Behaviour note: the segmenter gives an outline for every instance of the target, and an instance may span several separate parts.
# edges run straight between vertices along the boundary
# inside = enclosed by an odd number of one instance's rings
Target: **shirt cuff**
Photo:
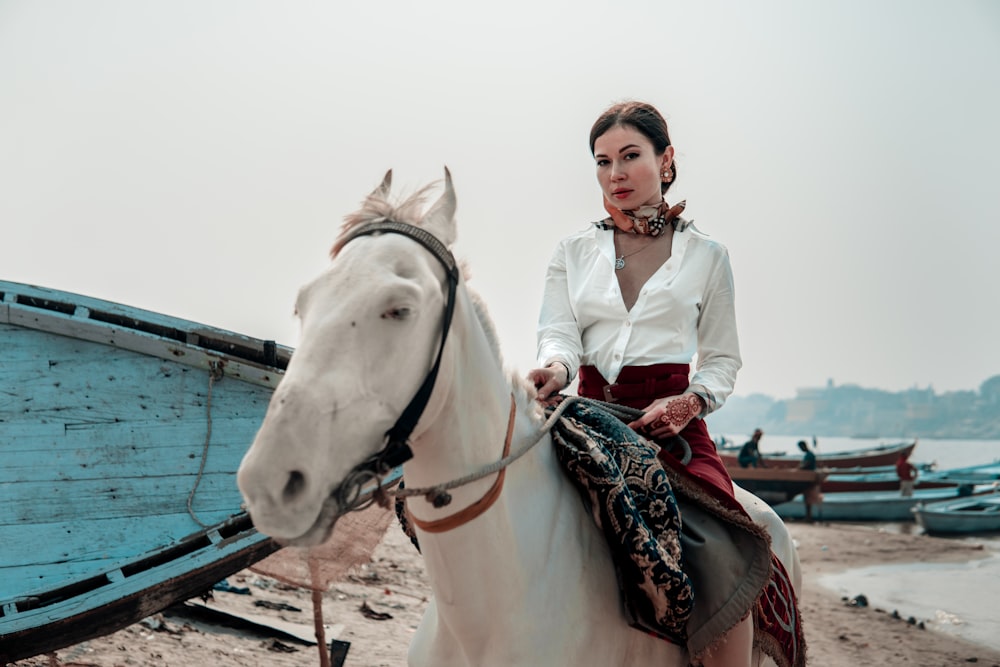
[[[709,390],[702,385],[696,384],[692,384],[686,389],[686,393],[691,393],[701,398],[705,404],[705,408],[696,416],[702,419],[716,409],[716,403],[712,394]]]
[[[566,383],[563,388],[570,385],[575,377],[575,374],[569,364],[569,363],[559,358],[552,358],[547,361],[545,365],[546,367],[550,366],[554,363],[557,363],[561,365],[566,369],[567,377]]]

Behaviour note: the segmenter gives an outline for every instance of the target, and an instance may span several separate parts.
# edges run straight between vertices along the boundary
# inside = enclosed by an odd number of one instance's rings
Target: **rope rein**
[[[537,435],[511,454],[470,474],[432,487],[392,489],[380,486],[374,493],[376,498],[381,494],[399,497],[423,496],[429,499],[435,498],[449,490],[471,483],[489,475],[494,474],[507,467],[526,453],[541,441],[571,404],[580,402],[601,408],[623,421],[632,421],[645,413],[641,410],[603,401],[577,396],[566,396],[541,426]],[[677,437],[684,449],[682,463],[686,464],[691,459],[691,450],[687,442]]]

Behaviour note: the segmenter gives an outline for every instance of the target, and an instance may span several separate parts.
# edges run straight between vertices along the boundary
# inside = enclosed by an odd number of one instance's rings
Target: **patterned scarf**
[[[623,210],[616,207],[605,197],[604,202],[604,208],[610,215],[610,220],[613,225],[624,232],[643,235],[658,236],[663,232],[667,224],[677,225],[678,216],[682,213],[686,205],[686,201],[682,201],[671,207],[665,200],[656,205],[647,205],[634,210]],[[608,228],[612,224],[606,224]]]

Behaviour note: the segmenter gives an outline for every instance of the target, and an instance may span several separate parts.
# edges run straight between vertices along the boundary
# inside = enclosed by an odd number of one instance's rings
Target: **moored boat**
[[[0,281],[0,336],[4,357],[0,370],[0,446],[5,464],[0,467],[0,543],[0,658],[4,663],[47,652],[117,630],[176,603],[210,589],[213,584],[276,551],[276,543],[253,530],[234,479],[240,461],[256,432],[291,353],[289,348],[176,318],[71,293]]]
[[[1000,490],[987,495],[960,498],[939,502],[918,504],[911,509],[915,519],[923,528],[926,533],[936,535],[948,535],[993,532],[1000,532]]]
[[[743,488],[753,493],[769,504],[773,505],[786,502],[813,487],[820,485],[826,476],[826,472],[822,470],[807,470],[783,468],[738,468],[726,467],[733,481]]]
[[[912,496],[902,496],[899,492],[883,491],[848,492],[824,494],[822,502],[813,506],[812,514],[814,519],[832,521],[913,521],[911,508],[918,504],[959,498],[959,493],[966,493],[958,487],[915,490]],[[774,510],[780,517],[797,519],[806,517],[805,504],[802,497],[798,496],[792,500],[774,506]],[[972,488],[972,494],[977,496],[990,493],[993,489],[993,485],[977,485]]]
[[[892,465],[898,460],[900,453],[911,455],[918,442],[914,441],[880,446],[859,450],[817,454],[817,466],[823,468],[865,468]],[[801,460],[801,453],[797,452],[791,454],[762,452],[761,466],[776,468],[798,468]],[[718,452],[724,464],[729,468],[739,467],[738,458],[738,451],[725,450]]]
[[[831,493],[853,491],[898,491],[900,487],[899,478],[893,467],[889,469],[875,469],[844,472],[840,469],[831,469],[821,488],[824,493]],[[915,483],[914,489],[942,488],[956,487],[962,484],[981,484],[1000,479],[1000,461],[974,466],[942,470],[936,470],[925,468],[921,469]]]

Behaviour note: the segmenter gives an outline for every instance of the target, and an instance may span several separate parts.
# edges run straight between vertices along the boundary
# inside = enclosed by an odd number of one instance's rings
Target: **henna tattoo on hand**
[[[669,401],[664,407],[664,412],[658,421],[665,426],[672,425],[679,431],[699,413],[701,409],[700,402],[697,396],[690,394],[686,394]]]

